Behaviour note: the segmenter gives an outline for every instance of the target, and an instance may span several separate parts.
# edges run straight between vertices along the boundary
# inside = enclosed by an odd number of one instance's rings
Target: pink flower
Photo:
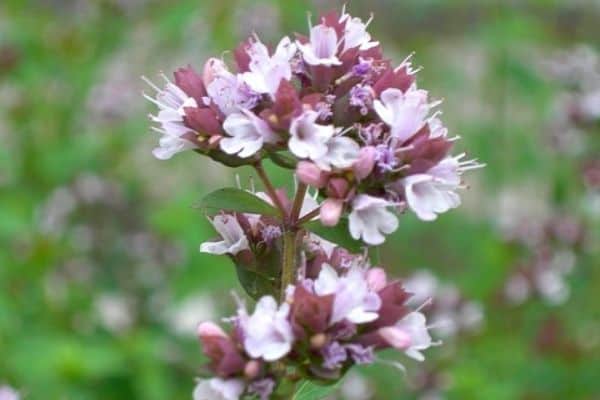
[[[301,52],[304,60],[307,64],[315,66],[319,65],[326,66],[330,66],[341,65],[341,61],[337,58],[338,44],[338,38],[335,29],[322,24],[310,28],[310,39],[308,43],[302,43],[298,41],[297,45]]]
[[[360,18],[350,16],[350,15],[344,12],[340,18],[341,23],[345,22],[344,33],[344,51],[355,48],[357,48],[362,51],[370,49],[379,45],[379,42],[371,41],[371,36],[366,30],[373,18],[369,19],[365,24]]]
[[[244,348],[248,355],[254,358],[262,358],[266,361],[275,361],[286,355],[291,349],[294,338],[291,326],[288,321],[288,316],[290,308],[288,303],[284,303],[278,308],[275,299],[270,296],[264,296],[257,302],[253,315],[248,315],[244,307],[240,307],[238,311],[238,321],[243,332],[243,340]]]
[[[157,92],[156,99],[144,94],[144,97],[158,106],[159,110],[158,114],[150,116],[151,120],[159,124],[161,128],[152,128],[156,131],[162,134],[158,147],[153,150],[153,155],[157,158],[163,160],[169,159],[175,154],[185,150],[195,148],[196,145],[182,137],[193,130],[184,125],[185,107],[198,107],[195,99],[189,96],[180,88],[174,84],[164,75],[162,75],[166,83],[165,88],[161,89],[144,77],[145,81]]]
[[[461,201],[459,195],[454,191],[461,187],[461,180],[460,175],[466,170],[483,167],[473,160],[465,161],[460,161],[464,154],[454,157],[447,157],[438,164],[423,173],[408,176],[400,181],[404,188],[406,201],[411,210],[415,212],[418,218],[425,221],[431,221],[436,219],[438,214],[443,213],[460,205]]]
[[[352,205],[352,211],[349,216],[349,227],[351,235],[355,239],[361,239],[366,243],[372,245],[378,245],[384,242],[385,238],[384,234],[389,234],[395,231],[398,227],[398,221],[396,216],[391,212],[386,209],[394,204],[383,199],[367,195],[361,194],[354,198]]]
[[[308,158],[314,161],[318,160],[326,156],[329,150],[327,143],[333,137],[335,130],[332,125],[322,125],[315,123],[320,116],[316,111],[310,110],[305,110],[301,115],[293,119],[290,128],[290,137],[288,145],[291,152],[299,158]]]
[[[342,136],[334,136],[326,142],[326,151],[324,155],[318,158],[314,159],[315,164],[325,171],[330,171],[333,167],[343,169],[351,167],[359,158],[360,147],[353,139]]]
[[[427,115],[432,105],[427,102],[427,92],[423,90],[409,89],[405,94],[401,90],[392,88],[382,92],[381,96],[381,100],[375,100],[373,105],[375,110],[379,116],[391,129],[391,135],[401,143],[409,139],[420,130],[425,123]]]
[[[314,282],[314,290],[317,295],[321,296],[334,295],[334,300],[332,313],[330,323],[333,324],[341,321],[345,319],[353,323],[359,324],[373,321],[378,318],[378,311],[381,305],[381,300],[375,291],[371,290],[367,281],[366,274],[366,270],[359,266],[355,265],[345,275],[339,275],[329,264],[324,264],[318,277]]]
[[[258,93],[265,94],[270,94],[273,98],[279,87],[281,80],[289,81],[292,77],[292,73],[290,61],[296,52],[296,45],[292,43],[288,37],[284,37],[280,42],[274,54],[270,56],[267,47],[257,39],[248,46],[247,50],[250,60],[248,67],[250,71],[246,72],[242,75],[243,79],[251,89]]]
[[[253,109],[258,103],[260,99],[260,94],[252,90],[244,80],[242,75],[237,75],[230,73],[226,66],[222,61],[215,59],[210,59],[206,64],[204,74],[204,81],[209,101],[215,104],[224,115],[228,115],[237,112],[241,109]]]
[[[274,133],[266,122],[248,110],[242,109],[240,111],[230,114],[224,122],[223,128],[229,136],[221,139],[219,143],[222,150],[228,154],[236,154],[242,158],[246,158],[255,154],[262,148],[264,143],[276,143],[278,139],[277,135]]]
[[[389,344],[394,347],[404,351],[406,355],[418,361],[422,361],[425,359],[421,351],[425,350],[434,344],[428,332],[425,316],[419,312],[411,312],[391,327],[379,328],[379,335]]]

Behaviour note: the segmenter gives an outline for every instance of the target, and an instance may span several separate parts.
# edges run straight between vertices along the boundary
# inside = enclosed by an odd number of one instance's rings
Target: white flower
[[[246,110],[242,110],[229,115],[224,122],[223,128],[231,137],[225,137],[219,142],[221,150],[228,154],[236,154],[243,159],[252,156],[262,148],[264,143],[273,143],[277,142],[277,135],[274,133],[266,122],[251,112]]]
[[[219,378],[213,378],[209,380],[200,380],[194,390],[193,395],[193,400],[239,400],[245,389],[244,381],[240,379],[232,379],[226,380]]]
[[[351,138],[340,136],[334,136],[326,143],[327,151],[322,157],[314,160],[315,164],[320,168],[327,171],[331,170],[331,167],[342,168],[349,168],[359,159],[360,146]]]
[[[352,203],[352,211],[349,216],[349,229],[351,234],[354,239],[362,238],[365,243],[372,245],[379,245],[385,241],[384,234],[389,234],[395,231],[398,227],[398,221],[396,216],[386,208],[393,205],[391,203],[383,199],[362,194],[355,197]]]
[[[399,349],[404,351],[406,355],[418,361],[423,361],[425,358],[421,352],[434,344],[426,326],[426,318],[421,312],[411,312],[404,317],[393,326],[381,328],[378,333],[391,345]]]
[[[319,117],[318,112],[311,110],[305,110],[301,115],[292,120],[290,128],[290,137],[288,145],[291,152],[299,158],[308,158],[312,160],[317,160],[325,156],[329,149],[327,143],[333,136],[335,132],[335,128],[330,125],[320,125],[315,122]]]
[[[381,100],[375,100],[373,104],[375,110],[379,116],[391,129],[391,135],[396,138],[401,142],[408,140],[422,128],[425,123],[427,115],[432,105],[427,102],[427,91],[411,88],[405,93],[398,89],[390,88],[382,92],[381,96]]]
[[[241,327],[244,333],[244,347],[246,352],[253,358],[262,358],[266,361],[275,361],[286,355],[291,350],[292,344],[294,339],[291,326],[287,320],[290,308],[288,303],[284,303],[278,308],[275,299],[271,296],[264,296],[257,303],[253,314],[249,316],[242,306],[238,311],[238,319]]]
[[[297,40],[297,45],[301,52],[306,63],[314,66],[318,65],[329,66],[341,65],[341,61],[337,58],[338,42],[338,38],[334,28],[320,24],[311,28],[309,42],[304,44]]]
[[[366,270],[359,266],[355,265],[345,275],[339,276],[334,268],[327,264],[324,264],[320,273],[314,284],[314,290],[317,295],[322,296],[335,294],[330,324],[334,324],[345,319],[356,324],[371,322],[378,318],[378,311],[381,306],[381,300],[377,293],[370,289],[366,275]]]
[[[270,56],[267,47],[261,42],[258,39],[251,44],[247,50],[247,52],[250,57],[249,71],[241,75],[243,79],[251,89],[258,93],[274,96],[279,87],[281,80],[290,80],[292,76],[292,71],[290,61],[296,52],[296,45],[292,43],[288,37],[284,37],[280,42],[274,54]]]
[[[400,181],[404,188],[405,195],[407,204],[416,214],[421,220],[428,221],[436,220],[438,214],[445,212],[460,205],[461,201],[459,195],[454,191],[461,187],[461,179],[460,175],[467,170],[481,167],[484,165],[478,164],[473,160],[465,161],[460,161],[464,154],[454,157],[448,157],[424,173],[417,174],[408,176]]]
[[[206,242],[201,244],[200,251],[206,253],[218,255],[228,254],[235,255],[241,251],[249,249],[248,240],[242,228],[236,218],[230,215],[216,215],[211,222],[214,227],[222,238],[222,241],[212,242]]]
[[[157,92],[156,99],[144,94],[144,97],[160,107],[157,115],[150,115],[151,120],[160,124],[160,128],[152,128],[156,131],[162,134],[159,142],[159,146],[153,150],[153,155],[157,158],[163,160],[169,159],[175,154],[196,147],[193,143],[183,138],[185,134],[192,132],[192,130],[184,125],[183,119],[186,107],[198,107],[196,100],[190,97],[164,75],[162,75],[166,82],[165,88],[161,89],[145,78],[142,78]]]
[[[352,17],[348,13],[343,12],[339,22],[345,22],[344,35],[344,51],[358,47],[362,51],[375,47],[380,44],[378,42],[371,41],[371,36],[366,30],[372,19],[369,19],[365,24],[360,18]]]

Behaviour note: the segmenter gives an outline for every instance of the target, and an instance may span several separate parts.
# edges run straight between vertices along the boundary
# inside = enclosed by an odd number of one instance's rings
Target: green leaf
[[[338,388],[340,381],[329,385],[323,385],[311,382],[312,381],[302,381],[300,384],[298,389],[291,400],[318,400],[322,399],[326,397],[332,393]]]
[[[233,188],[224,188],[212,192],[207,195],[200,201],[199,208],[205,209],[210,212],[219,211],[228,211],[258,214],[272,216],[280,216],[277,209],[256,196],[244,190]]]
[[[241,265],[236,265],[236,269],[239,281],[242,286],[248,295],[255,300],[259,300],[262,296],[269,295],[276,296],[275,281],[272,281],[267,277],[254,271],[248,269]]]
[[[361,241],[356,240],[352,238],[349,232],[348,222],[348,218],[342,218],[335,227],[327,227],[322,225],[320,221],[312,221],[304,225],[305,229],[316,234],[329,241],[355,252],[359,252],[364,245]]]

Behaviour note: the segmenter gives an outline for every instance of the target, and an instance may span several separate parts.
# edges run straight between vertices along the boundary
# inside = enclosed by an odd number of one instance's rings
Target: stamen
[[[162,89],[158,88],[155,84],[146,77],[144,76],[142,76],[141,79],[150,86],[156,91],[159,93],[162,93]]]
[[[309,31],[312,31],[313,26],[312,25],[312,16],[311,12],[307,12],[307,19],[308,21]]]
[[[365,27],[365,31],[373,20],[374,18],[374,14],[372,11],[370,14],[370,18],[364,23]]]
[[[413,311],[415,312],[419,312],[425,307],[432,304],[433,303],[433,299],[434,298],[430,297],[426,299],[418,308]]]

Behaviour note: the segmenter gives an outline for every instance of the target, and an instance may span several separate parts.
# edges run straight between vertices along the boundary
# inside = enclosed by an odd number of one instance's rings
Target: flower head
[[[360,195],[356,196],[352,203],[352,211],[349,216],[349,227],[352,238],[364,240],[367,244],[378,245],[384,242],[385,238],[384,234],[389,234],[395,231],[398,227],[398,221],[395,215],[386,209],[394,204],[392,204],[386,200],[368,195]]]
[[[288,320],[289,309],[289,305],[285,303],[278,307],[274,298],[270,296],[264,296],[257,302],[253,315],[248,315],[243,305],[238,311],[237,323],[238,322],[244,337],[243,342],[244,348],[248,355],[254,358],[261,358],[267,361],[274,361],[286,355],[291,349],[294,338],[291,326]]]
[[[314,26],[310,30],[310,37],[308,43],[297,42],[297,45],[302,54],[304,61],[311,66],[325,66],[329,67],[342,64],[337,56],[338,50],[338,38],[335,29],[323,24]]]
[[[189,96],[180,88],[163,75],[166,82],[165,88],[161,89],[146,79],[146,82],[151,85],[156,92],[156,98],[144,95],[147,99],[156,104],[159,108],[158,114],[150,116],[151,120],[159,124],[160,128],[153,128],[158,132],[162,134],[158,147],[152,151],[155,157],[162,160],[170,159],[175,154],[188,149],[196,147],[194,143],[184,136],[192,131],[184,124],[185,108],[190,107],[197,107],[197,103],[195,99]]]

